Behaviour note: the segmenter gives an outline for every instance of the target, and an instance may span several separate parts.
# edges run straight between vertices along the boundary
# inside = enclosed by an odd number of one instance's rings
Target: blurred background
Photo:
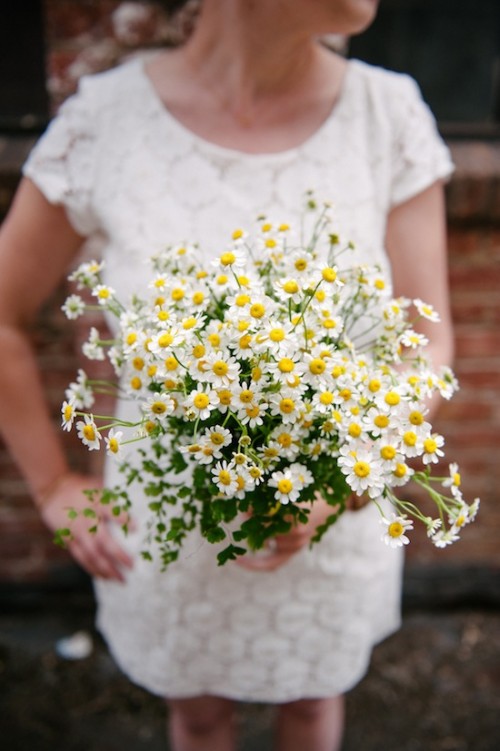
[[[404,592],[405,622],[402,630],[377,650],[369,677],[349,696],[346,751],[439,751],[496,751],[500,746],[500,410],[500,3],[496,0],[382,0],[377,20],[369,30],[355,39],[331,38],[325,41],[344,54],[415,76],[455,159],[456,171],[447,188],[451,290],[456,339],[455,371],[462,389],[441,408],[434,427],[446,436],[448,460],[459,462],[466,498],[482,497],[479,517],[457,544],[441,551],[430,546],[423,533],[414,535],[408,550]],[[121,679],[92,628],[92,596],[89,581],[63,551],[55,547],[32,506],[25,485],[0,442],[0,737],[8,738],[11,749],[115,749],[127,741],[127,748],[163,749],[163,707]],[[152,54],[161,47],[180,43],[195,21],[198,2],[191,0],[181,14],[168,18],[161,4],[107,0],[27,0],[2,5],[0,12],[0,220],[5,216],[30,148],[82,76],[112,67],[133,54]],[[63,284],[46,307],[32,334],[57,424],[64,390],[79,366],[77,326],[67,322],[60,310],[66,292]],[[53,648],[60,638],[82,628],[92,636],[92,655],[76,663],[63,660]],[[252,707],[242,717],[247,748],[266,749],[269,709]],[[95,458],[68,435],[67,442],[74,468],[85,469]]]

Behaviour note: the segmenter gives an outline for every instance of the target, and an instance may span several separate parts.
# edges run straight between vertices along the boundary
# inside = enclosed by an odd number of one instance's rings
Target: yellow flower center
[[[231,483],[231,475],[229,471],[225,470],[220,470],[218,475],[219,481],[222,485],[229,486]]]
[[[320,394],[319,400],[321,404],[326,405],[330,405],[333,401],[334,397],[333,393],[329,391],[325,391]]]
[[[349,427],[348,432],[351,437],[356,438],[360,436],[362,431],[362,430],[359,424],[355,423],[351,423]]]
[[[295,407],[295,404],[293,400],[289,398],[285,398],[280,401],[279,407],[281,412],[285,414],[290,414],[294,411]]]
[[[137,335],[135,332],[131,332],[127,335],[126,339],[126,343],[129,345],[130,345],[134,344],[137,340]]]
[[[438,446],[437,447],[437,442],[432,438],[427,438],[424,442],[424,450],[425,452],[430,454],[435,452]]]
[[[279,342],[284,340],[285,338],[285,333],[283,329],[281,328],[274,328],[270,330],[269,335],[270,340],[274,342]]]
[[[319,358],[314,358],[309,364],[309,369],[312,374],[317,375],[321,374],[325,371],[326,367],[326,363],[323,359]]]
[[[278,437],[278,441],[281,446],[285,448],[287,448],[291,446],[293,442],[292,436],[288,433],[281,433]]]
[[[168,333],[163,333],[158,339],[158,345],[163,348],[170,346],[172,343],[174,338],[173,338],[172,334]]]
[[[252,380],[257,381],[259,381],[262,377],[262,370],[259,366],[255,366],[252,370],[251,372]]]
[[[68,404],[68,405],[65,406],[64,411],[64,417],[66,421],[70,420],[72,416],[74,411],[72,406]]]
[[[230,251],[223,253],[220,258],[220,261],[223,266],[230,266],[236,261],[236,257],[235,254]]]
[[[337,273],[334,268],[329,267],[325,267],[322,271],[322,279],[330,283],[331,283],[335,281],[337,277]]]
[[[396,406],[400,401],[400,397],[398,393],[393,391],[390,391],[385,395],[384,400],[389,406]]]
[[[174,288],[171,293],[171,296],[174,301],[179,301],[183,299],[185,293],[183,289],[181,288]]]
[[[424,417],[421,412],[417,411],[412,411],[409,416],[409,421],[412,425],[417,426],[418,426],[422,425],[424,421]]]
[[[119,444],[116,438],[112,437],[114,438],[109,439],[108,445],[108,449],[113,453],[118,453],[119,449]]]
[[[299,288],[298,283],[294,280],[287,280],[283,285],[283,290],[288,294],[295,294],[298,292]]]
[[[254,394],[250,389],[246,389],[241,391],[240,396],[240,401],[244,403],[244,404],[248,404],[252,402],[254,395]]]
[[[381,382],[377,379],[371,379],[368,385],[368,388],[371,393],[375,393],[379,391],[381,387]]]
[[[368,463],[363,461],[358,461],[353,465],[353,470],[356,475],[361,478],[367,477],[370,473],[370,467]]]
[[[300,258],[296,260],[294,265],[295,265],[296,270],[301,272],[305,270],[307,267],[307,260],[304,258]]]
[[[212,432],[210,435],[210,439],[213,444],[217,446],[223,445],[224,441],[224,435],[220,433],[216,432]]]
[[[186,319],[185,319],[182,324],[184,329],[187,330],[194,328],[196,326],[197,320],[195,317],[190,317]]]
[[[201,344],[198,344],[193,347],[192,353],[194,357],[198,359],[204,356],[206,351],[206,350],[205,346]]]
[[[388,446],[383,446],[380,450],[380,454],[381,458],[388,461],[393,460],[396,455],[396,450],[393,446],[387,445]]]
[[[406,445],[410,447],[412,447],[416,445],[417,441],[417,435],[412,431],[406,431],[403,435],[403,440]]]
[[[288,373],[293,371],[295,366],[293,361],[289,358],[283,358],[279,361],[278,365],[278,369],[283,373]]]
[[[375,426],[382,429],[387,427],[389,424],[389,419],[386,415],[380,414],[381,415],[377,415],[374,419],[374,422]]]
[[[155,401],[151,406],[151,411],[155,414],[160,415],[165,413],[167,408],[165,403],[161,401]]]
[[[258,405],[251,405],[245,408],[246,415],[250,418],[254,418],[258,417],[260,413],[260,409]]]
[[[137,376],[135,376],[131,378],[130,383],[131,388],[135,390],[140,390],[142,386],[142,382],[140,378]]]
[[[197,393],[193,400],[193,403],[196,408],[200,410],[205,409],[208,405],[210,400],[208,396],[204,393]]]
[[[250,348],[251,340],[252,342],[252,337],[249,333],[239,338],[239,345],[241,349],[246,349]]]
[[[213,363],[212,370],[216,376],[225,376],[228,372],[229,368],[226,362],[218,360]]]
[[[278,491],[283,494],[288,494],[292,491],[293,487],[293,484],[291,480],[287,478],[283,478],[278,481],[277,486]]]
[[[231,404],[231,400],[232,396],[231,391],[227,389],[222,389],[217,392],[219,399],[220,403],[225,406],[229,406]]]
[[[242,294],[244,293],[237,295],[235,299],[235,304],[239,307],[243,307],[249,303],[251,299],[249,295],[247,294]]]
[[[249,311],[251,316],[258,319],[263,317],[265,314],[265,308],[263,304],[261,303],[255,303],[250,307],[250,311]]]
[[[171,371],[175,371],[178,367],[179,364],[175,357],[171,356],[171,357],[166,358],[164,362],[167,369],[167,370]]]
[[[195,305],[199,305],[203,303],[205,297],[203,292],[200,291],[193,293],[192,300]]]
[[[393,473],[396,477],[400,479],[406,476],[407,472],[407,468],[408,469],[406,465],[402,463],[398,463],[393,471]]]
[[[143,369],[145,364],[143,358],[139,357],[135,357],[132,361],[132,362],[134,369],[139,370],[139,371]]]
[[[213,333],[208,336],[208,340],[210,344],[214,347],[218,347],[220,344],[220,337],[217,333]]]
[[[404,532],[404,528],[402,524],[397,521],[393,521],[388,527],[388,533],[390,537],[395,538],[401,537]]]
[[[85,438],[89,441],[94,441],[96,437],[95,431],[92,425],[85,425],[83,428],[83,434]]]

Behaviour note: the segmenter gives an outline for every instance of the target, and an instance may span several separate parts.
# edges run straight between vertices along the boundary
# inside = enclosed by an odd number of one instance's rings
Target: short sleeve
[[[394,103],[396,122],[395,138],[393,152],[391,191],[391,205],[397,205],[413,197],[440,179],[445,180],[452,174],[454,166],[448,149],[438,132],[435,119],[429,108],[422,98],[419,88],[413,79],[405,75],[398,77],[398,91],[394,92],[396,98]]]
[[[95,133],[96,123],[95,107],[93,101],[91,79],[82,79],[77,92],[62,105],[57,116],[53,119],[48,128],[36,144],[23,167],[23,174],[32,180],[50,203],[64,206],[69,220],[76,231],[83,236],[90,236],[97,227],[96,218],[92,209],[92,199],[97,146]]]

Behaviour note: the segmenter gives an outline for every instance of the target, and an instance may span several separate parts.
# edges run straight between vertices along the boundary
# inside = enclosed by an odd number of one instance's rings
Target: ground
[[[48,595],[30,600],[9,600],[0,614],[0,736],[3,748],[18,751],[166,751],[164,703],[134,686],[118,671],[93,627],[93,605],[88,593],[77,596]],[[432,612],[411,607],[406,610],[402,629],[376,648],[368,675],[347,697],[347,729],[343,751],[497,751],[500,747],[500,612],[495,608],[455,608]],[[258,705],[242,705],[239,715],[241,751],[269,751],[272,747],[272,708]],[[84,628],[94,640],[91,656],[72,661],[59,657],[56,651],[57,642]]]

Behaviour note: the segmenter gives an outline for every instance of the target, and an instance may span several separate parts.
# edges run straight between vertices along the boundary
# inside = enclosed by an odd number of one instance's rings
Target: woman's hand
[[[239,557],[235,562],[239,565],[250,570],[263,571],[272,571],[287,563],[294,555],[308,545],[318,526],[325,522],[328,516],[336,511],[322,498],[318,496],[312,504],[302,504],[306,507],[311,507],[307,523],[298,523],[292,526],[291,530],[286,534],[277,536],[268,542],[266,547],[260,551]]]
[[[84,491],[90,488],[98,488],[102,485],[96,478],[69,473],[62,476],[40,501],[39,508],[43,521],[54,532],[58,529],[70,527],[71,537],[68,543],[68,549],[79,564],[92,576],[124,582],[125,580],[123,569],[132,567],[133,561],[126,551],[114,540],[109,530],[109,523],[122,524],[128,520],[122,516],[113,516],[109,507],[98,504],[92,507],[98,516],[97,532],[89,532],[89,528],[96,524],[96,519],[89,519],[80,512],[89,507],[89,501]],[[70,508],[78,512],[77,516],[68,526],[68,512]]]

